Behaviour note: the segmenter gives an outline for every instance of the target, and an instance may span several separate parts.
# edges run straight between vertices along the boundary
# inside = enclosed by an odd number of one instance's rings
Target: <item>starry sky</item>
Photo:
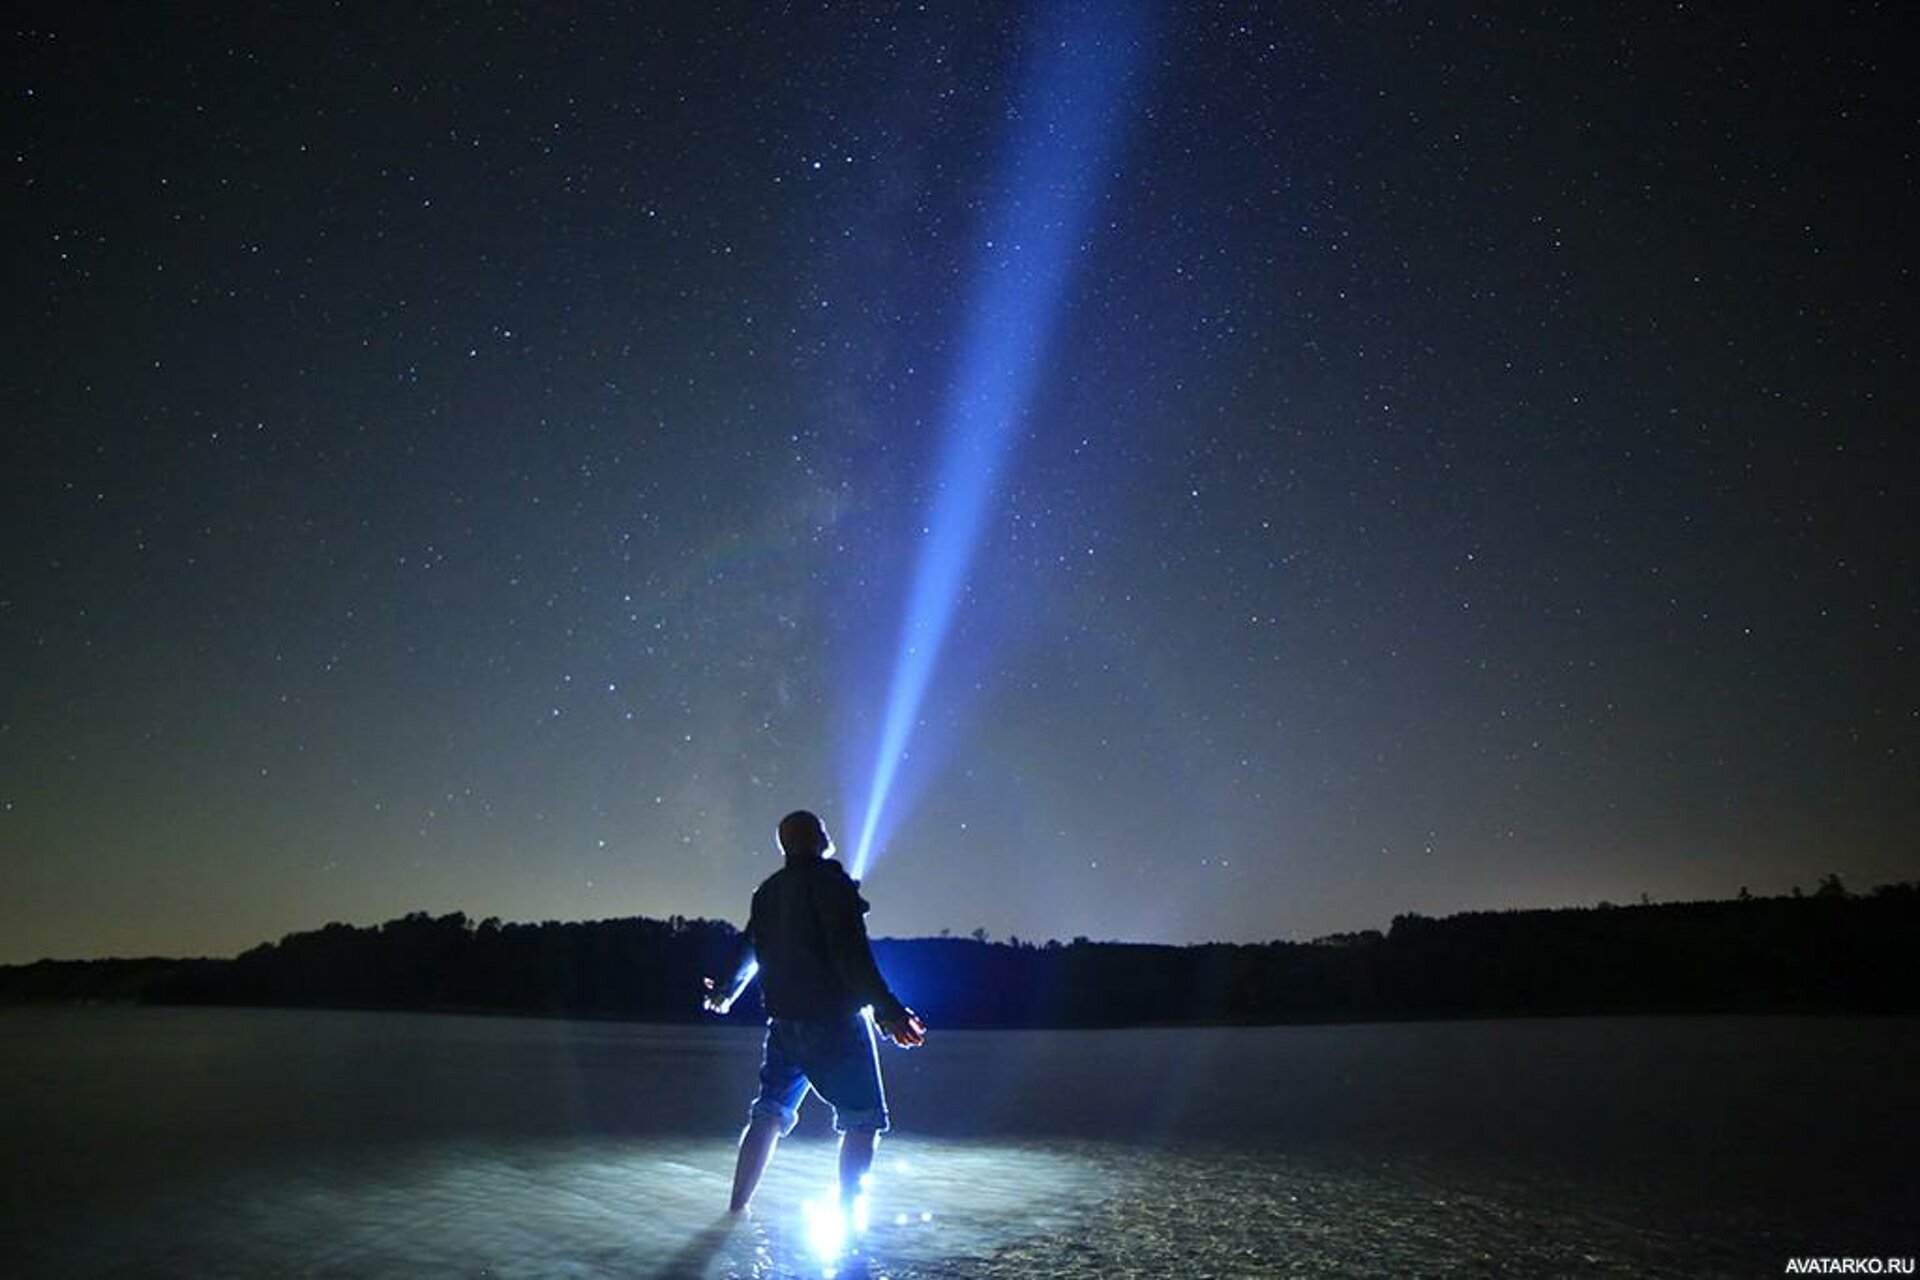
[[[1032,5],[723,3],[23,7],[5,35],[4,559],[0,559],[0,957],[229,954],[290,931],[427,910],[520,920],[742,915],[782,812],[812,806],[846,842],[857,826],[991,230],[1022,201],[1008,148],[1037,111],[1027,71],[1046,50]],[[867,889],[876,934],[1254,942],[1385,926],[1395,914],[1781,893],[1836,872],[1854,889],[1920,876],[1920,688],[1913,496],[1916,114],[1891,5],[1601,6],[1196,3],[1162,7],[1133,28],[1085,5],[1080,39],[1124,44],[1128,71],[1052,323],[924,702]]]

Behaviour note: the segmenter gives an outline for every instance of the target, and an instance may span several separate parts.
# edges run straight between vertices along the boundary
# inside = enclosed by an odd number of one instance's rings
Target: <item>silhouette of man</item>
[[[844,1212],[857,1218],[856,1206],[872,1164],[879,1134],[890,1127],[871,1025],[903,1049],[924,1043],[926,1025],[890,991],[873,957],[863,918],[869,906],[858,894],[858,884],[832,856],[836,847],[820,818],[805,810],[787,814],[776,830],[785,865],[756,889],[733,976],[724,986],[706,978],[706,1008],[724,1014],[757,968],[768,1018],[758,1093],[740,1141],[730,1203],[731,1213],[745,1211],[781,1137],[791,1131],[809,1086],[834,1108],[834,1127],[841,1135],[838,1163],[840,1201]]]

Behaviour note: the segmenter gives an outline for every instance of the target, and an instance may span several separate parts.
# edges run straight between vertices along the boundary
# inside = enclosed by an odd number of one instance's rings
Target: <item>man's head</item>
[[[799,810],[789,814],[781,820],[777,829],[777,838],[782,851],[789,860],[819,859],[829,856],[834,852],[834,844],[821,819],[811,811]]]

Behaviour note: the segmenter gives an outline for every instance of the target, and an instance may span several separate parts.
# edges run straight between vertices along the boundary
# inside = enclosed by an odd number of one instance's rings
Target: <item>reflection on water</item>
[[[1913,1150],[1916,1028],[1911,1022],[1644,1023],[1598,1023],[1067,1035],[956,1034],[911,1059],[890,1055],[903,1131],[883,1143],[865,1247],[834,1269],[837,1280],[987,1277],[1779,1274],[1789,1256],[1911,1256],[1920,1240],[1891,1150],[1869,1150],[1864,1134]],[[802,1205],[830,1190],[835,1154],[818,1107],[782,1146],[748,1218],[724,1217],[734,1134],[752,1086],[756,1039],[731,1031],[368,1015],[108,1010],[0,1016],[1,1273],[10,1276],[602,1276],[762,1278],[827,1274],[808,1246]]]
[[[1484,1271],[1492,1262],[1513,1275],[1696,1273],[1700,1253],[1577,1208],[1426,1181],[1392,1169],[1339,1171],[1224,1151],[1203,1156],[1084,1143],[1031,1146],[943,1141],[897,1143],[911,1154],[882,1161],[875,1220],[859,1256],[825,1268],[809,1249],[801,1205],[827,1188],[834,1168],[830,1141],[793,1140],[768,1175],[751,1215],[737,1221],[722,1214],[732,1157],[729,1143],[525,1145],[507,1148],[449,1148],[392,1160],[255,1171],[184,1185],[27,1249],[14,1275],[623,1276],[759,1278],[836,1275],[841,1278],[1388,1275]]]

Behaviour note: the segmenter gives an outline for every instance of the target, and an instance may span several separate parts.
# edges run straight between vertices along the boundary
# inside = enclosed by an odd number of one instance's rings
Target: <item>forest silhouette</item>
[[[875,940],[876,954],[894,986],[932,1022],[945,1027],[1097,1027],[1564,1014],[1691,1013],[1920,1013],[1915,953],[1920,936],[1920,884],[1887,885],[1857,896],[1830,875],[1813,894],[1717,901],[1467,913],[1439,919],[1401,914],[1387,930],[1333,935],[1313,941],[1176,946],[1104,941],[993,941],[986,936]],[[731,923],[678,917],[522,924],[416,912],[374,927],[335,923],[258,946],[232,959],[49,960],[0,968],[0,1003],[74,1000],[446,1011],[676,1022],[700,1020],[700,978],[725,969],[738,935]],[[743,1023],[763,1016],[753,993],[729,1017]]]

